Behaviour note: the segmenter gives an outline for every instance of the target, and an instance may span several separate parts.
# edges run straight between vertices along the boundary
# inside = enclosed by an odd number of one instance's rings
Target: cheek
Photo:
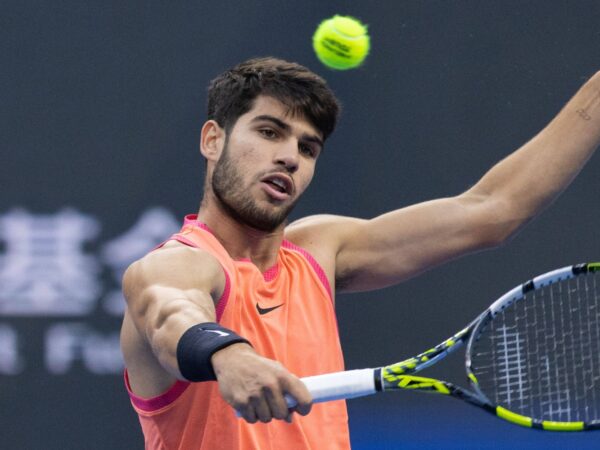
[[[229,150],[233,157],[237,159],[244,159],[255,158],[258,150],[255,142],[247,138],[242,137],[244,136],[234,135],[236,136],[231,136],[229,143]]]
[[[265,164],[261,158],[261,153],[257,147],[253,146],[247,146],[240,151],[238,159],[240,166],[244,168],[244,172],[251,171],[255,170]],[[264,158],[263,154],[262,158]]]
[[[242,147],[240,153],[239,151],[240,158],[247,159],[254,159],[257,157],[257,153],[258,153],[255,147],[253,146],[245,146],[243,147]]]
[[[314,175],[314,167],[312,167],[302,172],[303,173],[300,182],[298,186],[300,192],[304,192],[307,188],[311,182]]]
[[[246,143],[243,145],[236,142],[232,142],[229,158],[234,166],[239,175],[245,178],[250,175],[250,173],[255,171],[257,167],[260,167],[260,154],[257,147],[254,145],[250,145]]]

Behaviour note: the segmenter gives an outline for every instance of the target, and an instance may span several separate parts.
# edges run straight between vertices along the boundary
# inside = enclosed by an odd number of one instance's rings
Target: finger
[[[267,423],[271,421],[273,417],[271,410],[265,398],[261,397],[252,400],[251,403],[253,406],[256,413],[256,416],[260,422]]]
[[[265,398],[268,404],[273,417],[280,420],[287,419],[290,414],[284,395],[283,391],[280,389],[274,391],[270,389],[265,389]]]
[[[241,417],[249,423],[252,424],[256,423],[258,419],[257,418],[254,407],[250,405],[245,406],[237,409]]]
[[[291,409],[297,412],[301,415],[307,415],[310,411],[312,407],[312,396],[308,390],[306,386],[299,378],[295,377],[291,377],[287,382],[285,392],[295,399],[298,404]]]

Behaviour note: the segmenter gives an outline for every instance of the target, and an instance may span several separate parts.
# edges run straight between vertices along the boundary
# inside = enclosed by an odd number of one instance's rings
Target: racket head
[[[478,396],[493,406],[498,417],[523,426],[560,431],[571,431],[600,428],[600,263],[590,263],[564,267],[539,276],[509,291],[490,306],[474,327],[467,345],[466,358],[467,375]]]

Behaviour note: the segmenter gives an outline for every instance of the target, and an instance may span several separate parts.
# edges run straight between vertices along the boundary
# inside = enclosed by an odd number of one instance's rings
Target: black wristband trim
[[[232,331],[213,322],[208,322],[195,325],[186,330],[180,339],[177,346],[177,361],[181,375],[186,379],[193,382],[210,381],[216,380],[216,376],[212,367],[211,358],[214,353],[230,345],[237,343],[246,343],[251,345],[249,341]]]

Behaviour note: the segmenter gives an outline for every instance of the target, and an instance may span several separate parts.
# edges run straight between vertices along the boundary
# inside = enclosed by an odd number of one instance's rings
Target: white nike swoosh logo
[[[206,332],[211,332],[217,334],[222,337],[228,336],[231,334],[218,330],[202,330]]]

